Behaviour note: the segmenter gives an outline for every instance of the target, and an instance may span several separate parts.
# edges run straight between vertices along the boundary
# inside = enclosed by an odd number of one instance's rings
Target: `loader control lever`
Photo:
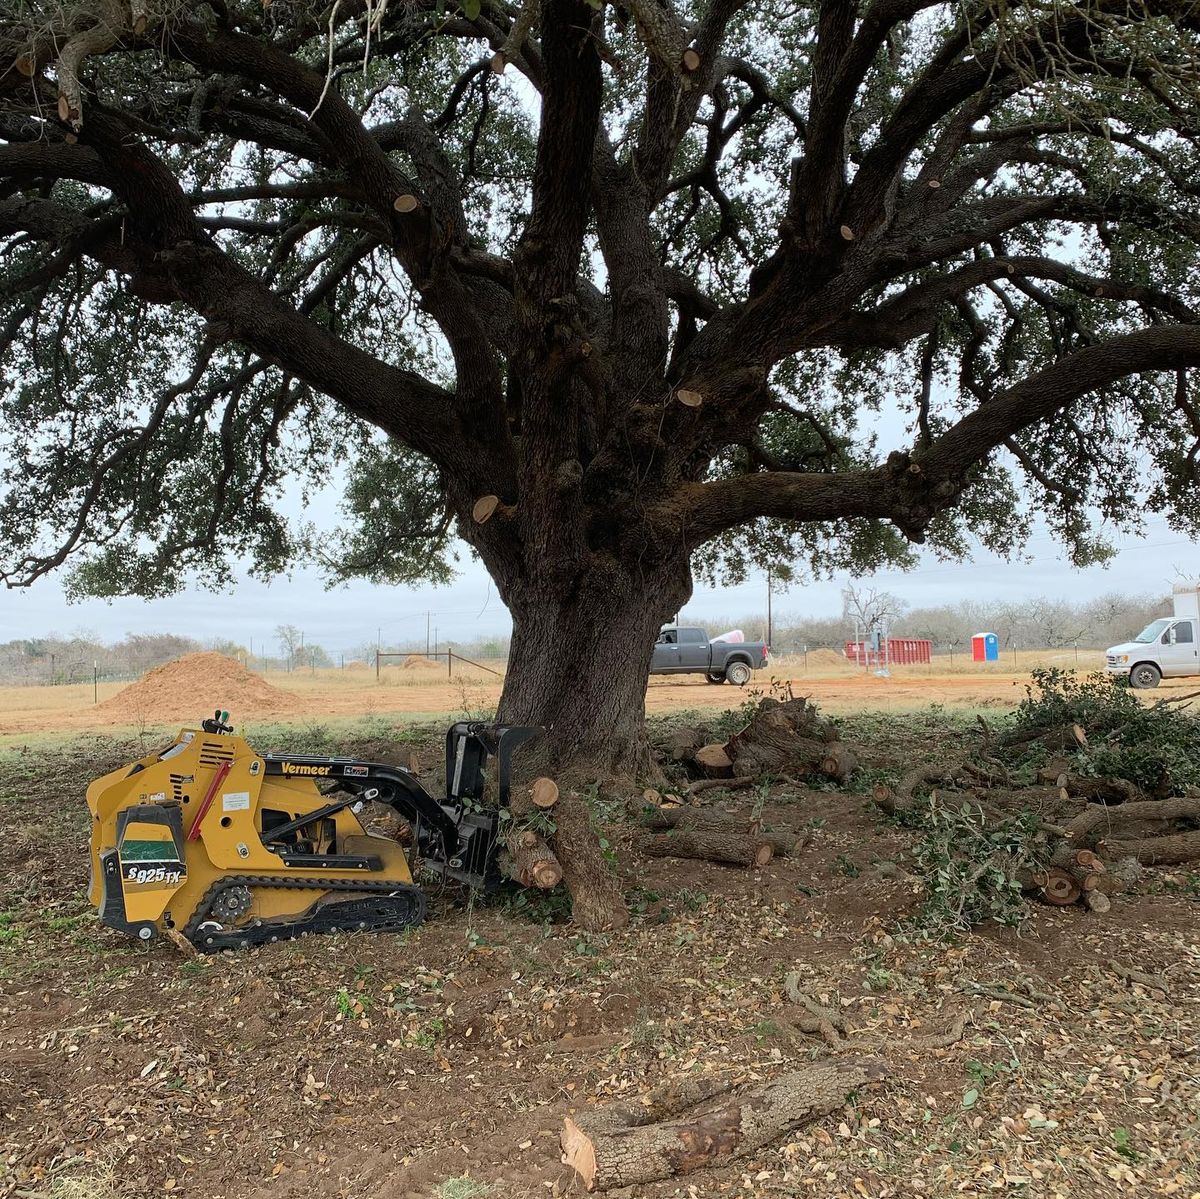
[[[232,726],[228,724],[229,712],[218,708],[214,712],[213,718],[205,719],[201,725],[203,731],[212,734],[230,734],[234,731]]]

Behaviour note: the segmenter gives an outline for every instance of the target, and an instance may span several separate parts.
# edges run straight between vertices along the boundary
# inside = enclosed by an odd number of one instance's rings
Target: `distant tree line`
[[[876,614],[884,614],[892,636],[930,639],[938,652],[966,646],[974,633],[996,632],[1003,648],[1102,648],[1129,639],[1152,620],[1171,611],[1169,596],[1109,594],[1082,602],[1038,597],[1016,601],[965,600],[943,605],[913,608],[891,593],[847,588],[842,614],[809,616],[781,610],[773,625],[770,644],[775,654],[802,652],[803,648],[840,647]],[[275,653],[265,656],[227,638],[203,641],[170,633],[130,634],[110,645],[90,633],[15,640],[0,644],[0,682],[11,684],[67,684],[91,680],[94,663],[104,678],[135,678],[158,665],[193,652],[216,651],[241,660],[252,669],[272,671],[331,668],[356,660],[373,664],[376,642],[365,642],[356,649],[336,655],[307,640],[296,626],[282,625],[275,630]],[[487,634],[470,641],[439,642],[442,651],[449,645],[465,657],[482,661],[506,658],[510,640],[505,634]],[[764,614],[701,620],[682,614],[679,622],[703,625],[711,636],[739,627],[751,638],[766,638]],[[423,645],[407,642],[381,645],[388,652],[421,652]]]
[[[970,599],[935,606],[913,607],[890,593],[847,589],[842,615],[806,615],[784,611],[774,619],[771,639],[775,653],[799,652],[805,647],[840,647],[876,615],[882,615],[893,637],[931,639],[937,652],[967,645],[974,634],[984,632],[996,633],[1003,648],[1046,649],[1074,647],[1097,649],[1128,640],[1154,619],[1172,611],[1169,596],[1108,594],[1084,601],[1035,597],[1012,601]],[[765,617],[760,612],[739,621],[731,619],[701,621],[712,635],[737,627],[756,637],[765,635]]]

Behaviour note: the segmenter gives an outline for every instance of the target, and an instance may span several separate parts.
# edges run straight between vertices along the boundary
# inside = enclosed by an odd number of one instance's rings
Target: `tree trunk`
[[[529,578],[500,588],[514,620],[508,670],[498,712],[501,723],[543,725],[548,733],[521,753],[517,766],[523,773],[537,768],[558,776],[576,774],[629,778],[654,773],[644,726],[645,692],[654,644],[662,623],[672,618],[690,595],[692,582],[686,559],[666,563],[646,560],[635,578],[612,558],[596,554],[588,572],[577,578]]]

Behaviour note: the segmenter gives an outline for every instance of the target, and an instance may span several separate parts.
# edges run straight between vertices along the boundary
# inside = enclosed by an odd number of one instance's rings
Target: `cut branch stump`
[[[707,776],[714,778],[730,778],[733,774],[733,762],[723,744],[716,743],[704,746],[694,752],[694,761]]]

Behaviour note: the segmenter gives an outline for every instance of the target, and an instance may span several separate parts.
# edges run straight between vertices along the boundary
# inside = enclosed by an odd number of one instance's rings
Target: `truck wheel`
[[[1158,686],[1162,676],[1157,667],[1150,663],[1139,663],[1131,669],[1129,676],[1130,686],[1139,689],[1150,689]]]
[[[745,686],[752,677],[752,668],[744,662],[738,661],[730,664],[726,669],[725,676],[730,682],[737,686]]]
[[[724,674],[716,673],[707,673],[705,677],[708,683],[716,685],[717,684],[722,684],[726,682],[726,678]]]

